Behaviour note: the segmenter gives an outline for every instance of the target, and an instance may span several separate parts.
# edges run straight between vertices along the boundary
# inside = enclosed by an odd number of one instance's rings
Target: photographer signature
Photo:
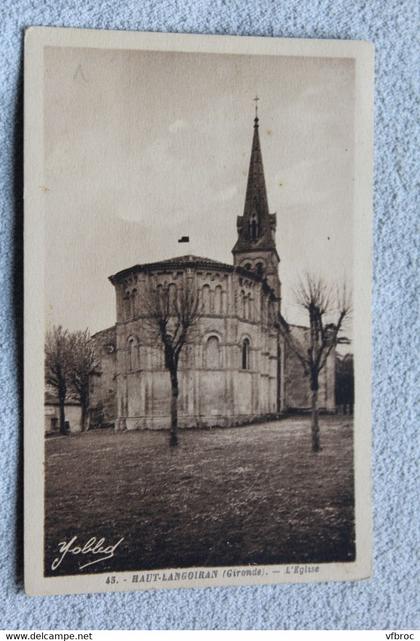
[[[81,555],[96,555],[99,557],[89,561],[78,567],[82,569],[113,557],[117,547],[121,544],[125,537],[120,538],[114,545],[105,545],[105,538],[96,539],[97,537],[90,538],[84,545],[77,543],[78,536],[75,536],[68,541],[63,541],[58,544],[59,555],[53,561],[51,567],[52,570],[56,570],[61,564],[66,556],[70,554],[74,556]]]

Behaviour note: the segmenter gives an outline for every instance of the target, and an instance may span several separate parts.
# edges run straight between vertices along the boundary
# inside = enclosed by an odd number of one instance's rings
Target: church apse
[[[162,342],[151,335],[144,298],[150,287],[163,286],[177,295],[187,281],[193,283],[200,299],[201,311],[199,319],[179,355],[178,374],[178,418],[180,427],[186,428],[240,425],[276,417],[288,409],[307,409],[307,382],[283,343],[277,324],[281,311],[281,284],[279,276],[279,257],[276,246],[276,214],[269,211],[259,132],[259,117],[255,114],[252,143],[243,213],[237,217],[237,238],[232,250],[233,264],[188,254],[152,263],[134,265],[109,277],[116,294],[116,311],[114,367],[115,411],[114,425],[117,430],[134,429],[170,429],[171,384]],[[325,379],[332,391],[325,398],[325,407],[332,408],[333,381],[329,372]]]
[[[163,345],[150,335],[149,326],[142,312],[142,298],[152,282],[155,287],[157,282],[167,287],[182,288],[187,272],[193,280],[201,301],[202,313],[187,342],[181,350],[178,371],[179,389],[178,412],[180,427],[227,426],[248,423],[264,415],[274,416],[277,408],[275,371],[270,359],[277,357],[277,343],[271,339],[267,311],[271,290],[264,281],[255,273],[210,259],[188,255],[167,261],[137,266],[111,277],[117,293],[117,345],[116,368],[118,410],[117,425],[119,429],[168,428],[170,423],[169,402],[171,391],[169,375],[165,367]],[[133,297],[132,304],[125,303]]]

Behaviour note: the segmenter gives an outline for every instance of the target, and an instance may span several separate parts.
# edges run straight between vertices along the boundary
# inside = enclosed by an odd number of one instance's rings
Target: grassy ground
[[[50,568],[59,543],[76,535],[82,544],[93,536],[104,536],[109,545],[124,537],[113,559],[86,568],[85,572],[98,572],[177,567],[272,563],[343,561],[354,560],[352,428],[351,419],[346,417],[322,417],[321,422],[321,453],[311,454],[309,418],[296,417],[259,425],[207,431],[181,431],[179,448],[169,449],[167,432],[142,431],[117,433],[107,430],[46,439],[46,574],[77,574],[80,556],[67,555],[60,567],[53,573]]]

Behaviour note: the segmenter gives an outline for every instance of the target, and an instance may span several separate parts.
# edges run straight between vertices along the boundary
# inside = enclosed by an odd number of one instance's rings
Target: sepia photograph
[[[28,206],[37,211],[40,228],[26,243],[38,267],[26,276],[39,313],[31,330],[38,343],[31,353],[41,380],[26,390],[38,409],[25,417],[25,454],[33,472],[30,508],[36,527],[27,524],[26,537],[35,541],[36,561],[28,560],[32,588],[43,593],[363,578],[370,575],[369,438],[370,154],[370,51],[361,43],[344,43],[342,56],[337,42],[302,41],[302,52],[284,40],[281,51],[268,39],[114,33],[114,40],[73,30],[31,29],[32,53],[27,67],[38,102],[27,118],[33,124],[29,158],[38,159],[39,168],[30,175],[29,193],[37,193]]]

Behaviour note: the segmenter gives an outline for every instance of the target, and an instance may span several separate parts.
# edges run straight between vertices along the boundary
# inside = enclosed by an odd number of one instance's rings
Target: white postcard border
[[[25,591],[31,595],[138,590],[156,588],[179,588],[352,580],[366,578],[371,575],[372,535],[371,512],[371,298],[373,114],[373,47],[369,42],[342,40],[316,40],[126,32],[57,28],[31,27],[26,31],[24,101],[25,141],[24,145],[25,209],[24,235],[25,249],[24,279],[25,291],[24,322],[25,328],[24,367],[24,552]],[[254,567],[244,566],[109,573],[75,576],[43,577],[44,536],[44,429],[43,410],[44,388],[44,305],[43,294],[44,272],[44,206],[45,190],[43,170],[44,149],[43,80],[43,51],[46,46],[196,52],[239,54],[355,58],[356,66],[354,213],[354,280],[355,423],[354,437],[356,558],[355,562],[315,564],[255,566],[260,572],[252,576],[242,576],[241,571],[248,572]],[[200,578],[200,571],[207,574],[217,569],[217,578]],[[183,575],[179,580],[164,580],[176,571]],[[158,579],[145,580],[150,575],[160,575]],[[115,583],[105,582],[113,575]]]

